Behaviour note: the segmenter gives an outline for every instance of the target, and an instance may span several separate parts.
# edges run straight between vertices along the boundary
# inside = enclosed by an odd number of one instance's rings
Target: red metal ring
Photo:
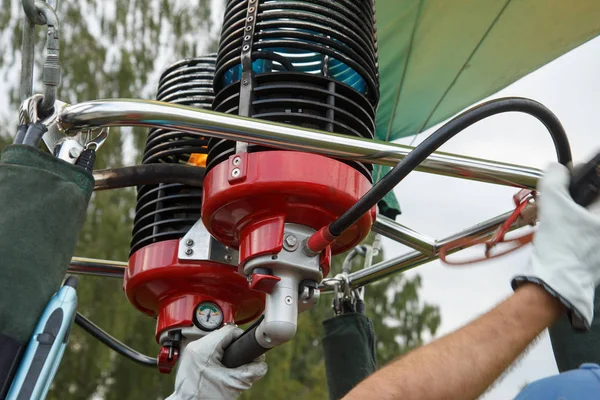
[[[265,294],[249,288],[246,277],[239,274],[236,267],[209,261],[190,261],[180,262],[177,256],[179,240],[171,240],[151,244],[137,251],[131,256],[124,280],[124,290],[130,302],[141,311],[151,316],[158,317],[156,335],[157,342],[161,333],[172,328],[192,326],[194,309],[200,302],[211,301],[220,306],[224,314],[224,322],[234,322],[240,324],[252,321],[264,311]]]
[[[216,166],[206,175],[203,185],[204,191],[203,196],[202,217],[205,225],[212,235],[224,244],[240,250],[241,263],[251,256],[281,252],[284,223],[298,223],[318,230],[332,222],[357,201],[371,188],[371,183],[359,172],[342,162],[322,156],[308,153],[284,151],[269,151],[264,152],[238,154],[231,156],[229,160]],[[332,252],[336,254],[349,249],[360,243],[368,234],[375,219],[376,211],[375,207],[333,243]]]

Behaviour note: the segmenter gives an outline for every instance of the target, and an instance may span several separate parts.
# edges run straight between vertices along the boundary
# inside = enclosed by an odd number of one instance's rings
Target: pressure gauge
[[[212,302],[204,302],[199,304],[196,308],[194,315],[194,322],[197,327],[203,330],[208,331],[212,331],[218,328],[222,325],[223,321],[223,313],[220,307],[216,304]]]

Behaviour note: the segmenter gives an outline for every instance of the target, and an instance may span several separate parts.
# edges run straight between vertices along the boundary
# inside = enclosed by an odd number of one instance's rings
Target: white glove
[[[580,206],[574,202],[569,193],[570,174],[566,167],[559,164],[552,164],[537,187],[541,193],[538,205],[539,230],[535,233],[533,254],[524,275],[513,278],[512,286],[515,290],[523,282],[532,282],[540,284],[567,307],[573,328],[580,330],[589,330],[593,315],[594,289],[600,282],[600,209],[598,200],[587,209]]]
[[[200,339],[189,344],[185,349],[176,375],[175,392],[165,400],[180,400],[237,399],[239,395],[266,374],[267,368],[263,355],[251,363],[235,368],[228,368],[222,365],[221,361],[224,354],[224,350],[238,337],[242,334],[242,330],[232,325],[228,325]]]

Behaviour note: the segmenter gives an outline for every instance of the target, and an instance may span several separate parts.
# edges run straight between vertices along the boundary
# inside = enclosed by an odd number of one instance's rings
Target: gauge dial
[[[196,308],[194,315],[194,321],[197,326],[201,329],[206,331],[210,331],[214,330],[218,328],[222,325],[223,321],[223,313],[221,309],[217,304],[210,302],[204,302],[199,304]]]

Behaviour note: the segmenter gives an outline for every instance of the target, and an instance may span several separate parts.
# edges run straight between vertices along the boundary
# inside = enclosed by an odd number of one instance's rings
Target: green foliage
[[[219,2],[208,0],[180,1],[172,0],[83,0],[79,1],[59,1],[62,26],[61,39],[61,62],[63,79],[58,98],[71,102],[110,97],[153,97],[160,72],[169,64],[181,58],[204,54],[215,49],[218,27],[213,26],[210,6]],[[160,375],[156,370],[143,367],[113,353],[75,326],[68,348],[49,395],[48,399],[162,399],[172,392],[174,376]],[[324,362],[321,349],[322,321],[332,316],[330,295],[324,294],[318,306],[300,316],[299,330],[294,340],[268,353],[269,375],[243,396],[244,399],[327,399]],[[380,365],[421,344],[424,335],[434,335],[440,322],[438,308],[419,302],[420,278],[410,279],[397,275],[384,282],[367,287],[367,313],[373,319],[377,338],[377,355]],[[153,357],[159,349],[154,340],[155,321],[141,314],[128,303],[117,280],[80,277],[79,295],[80,311],[117,338]],[[79,237],[77,255],[104,259],[127,260],[135,200],[134,189],[95,193],[89,208],[86,223]],[[0,137],[14,134],[18,101],[18,69],[22,11],[16,2],[5,1],[0,9],[0,21],[5,42],[10,44],[0,56],[0,71],[6,83],[6,93],[1,93],[11,102],[7,112],[0,114]],[[145,130],[115,130],[107,143],[98,154],[97,168],[115,167],[140,157],[133,149],[142,149],[145,138]],[[45,33],[38,27],[36,91],[41,91],[39,75]],[[338,256],[331,275],[340,271],[341,260]]]

